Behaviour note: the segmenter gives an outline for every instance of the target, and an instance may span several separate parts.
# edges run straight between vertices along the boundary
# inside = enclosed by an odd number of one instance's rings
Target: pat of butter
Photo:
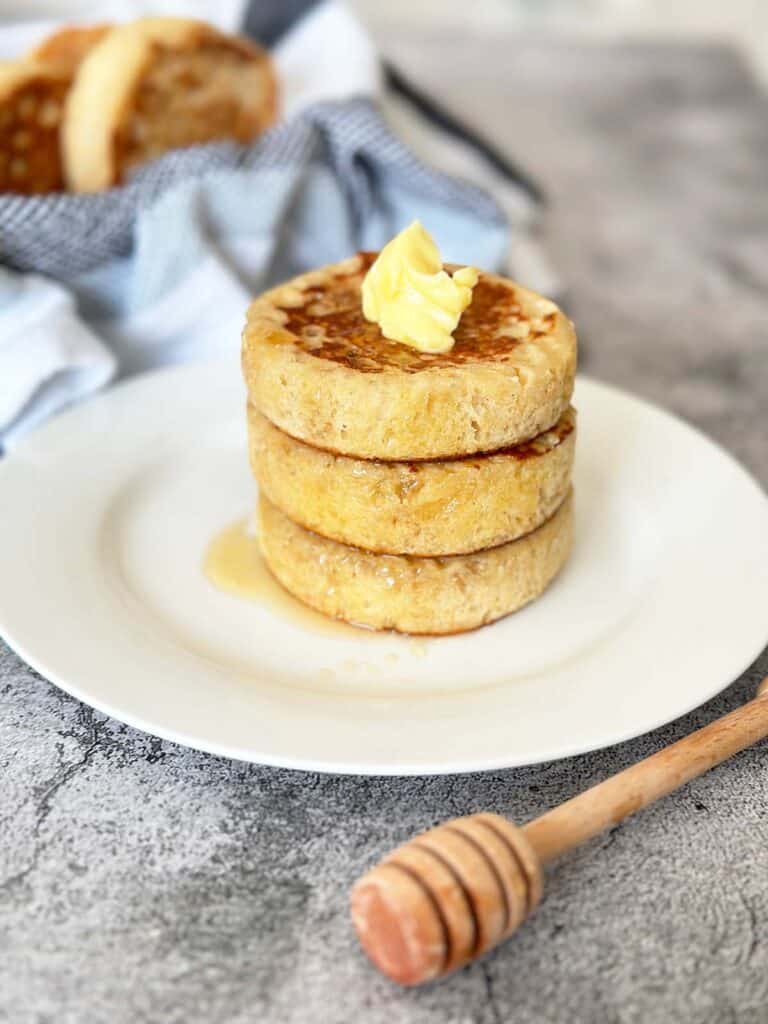
[[[470,267],[460,268],[452,276],[443,269],[439,251],[433,239],[418,221],[414,221],[383,248],[362,283],[363,313],[367,320],[377,323],[385,337],[428,353],[443,353],[451,350],[454,343],[453,334],[464,311],[471,302],[473,289],[478,280],[478,271]]]

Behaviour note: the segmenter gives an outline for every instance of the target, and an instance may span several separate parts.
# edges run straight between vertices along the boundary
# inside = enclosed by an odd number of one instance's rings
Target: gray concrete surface
[[[439,985],[408,993],[380,979],[359,954],[347,920],[347,889],[360,870],[402,838],[447,816],[494,808],[521,822],[746,700],[768,668],[767,654],[720,697],[679,722],[612,750],[535,768],[461,777],[401,780],[335,778],[258,768],[207,756],[147,737],[91,711],[63,695],[3,649],[0,658],[0,1020],[16,1024],[175,1022],[322,1024],[607,1024],[768,1022],[768,746],[754,748],[559,863],[549,874],[547,899],[527,928],[495,954]],[[542,178],[552,197],[547,230],[583,340],[583,368],[671,407],[716,437],[768,484],[768,260],[768,117],[738,59],[727,50],[634,45],[609,49],[499,40],[474,45],[412,37],[384,41],[405,68],[500,140]],[[700,638],[705,645],[729,642],[718,636]]]

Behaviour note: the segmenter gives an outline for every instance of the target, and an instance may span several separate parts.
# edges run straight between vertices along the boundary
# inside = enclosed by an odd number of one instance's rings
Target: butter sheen
[[[366,319],[377,324],[385,337],[427,353],[446,353],[454,347],[453,335],[462,314],[472,300],[472,291],[478,280],[478,271],[471,267],[460,268],[451,275],[444,269],[437,245],[419,221],[415,221],[384,246],[362,282],[363,313]]]

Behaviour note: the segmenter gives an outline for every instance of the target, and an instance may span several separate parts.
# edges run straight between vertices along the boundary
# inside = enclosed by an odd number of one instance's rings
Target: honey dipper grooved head
[[[353,889],[351,907],[353,923],[366,954],[381,971],[397,983],[410,986],[426,982],[454,970],[495,946],[517,928],[541,899],[542,881],[540,862],[522,831],[497,814],[478,814],[448,822],[422,834],[395,850],[356,883]]]

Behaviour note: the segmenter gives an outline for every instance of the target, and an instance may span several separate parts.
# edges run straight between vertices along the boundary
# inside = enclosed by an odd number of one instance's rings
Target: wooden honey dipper
[[[354,885],[351,903],[352,918],[361,943],[370,959],[383,973],[400,984],[412,986],[441,977],[484,954],[511,935],[539,903],[542,895],[542,866],[688,782],[747,747],[768,736],[768,676],[751,702],[571,799],[520,828],[495,813],[481,813],[455,819],[423,833],[396,849]]]

